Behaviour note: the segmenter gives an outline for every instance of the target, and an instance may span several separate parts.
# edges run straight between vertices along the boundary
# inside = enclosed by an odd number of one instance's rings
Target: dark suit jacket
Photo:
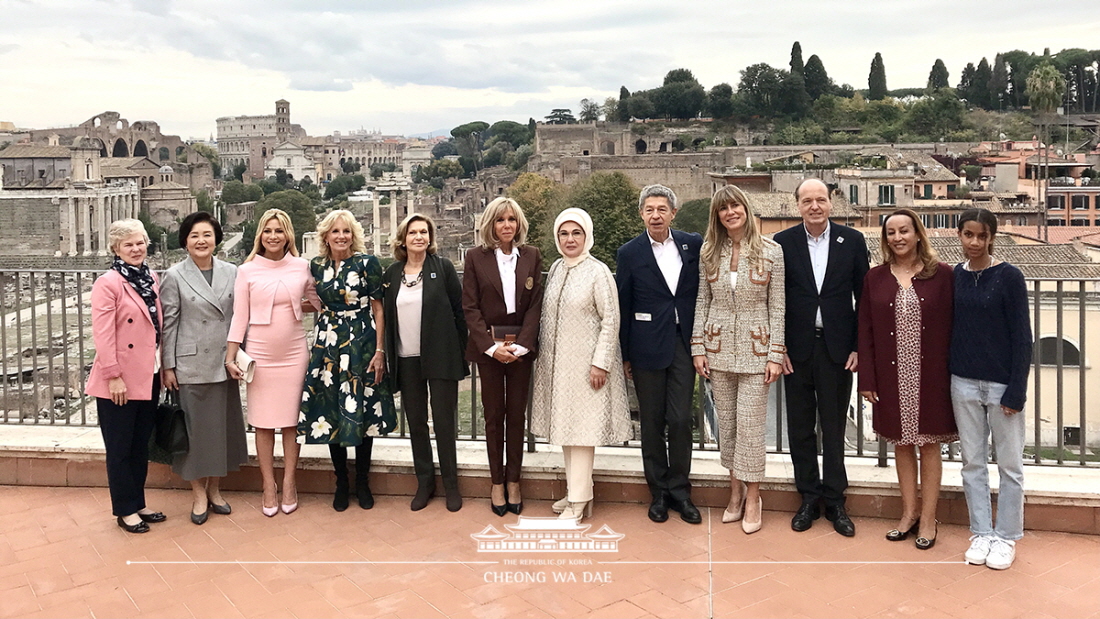
[[[467,344],[467,329],[462,307],[462,285],[453,264],[448,260],[433,254],[428,254],[423,267],[423,297],[421,331],[421,353],[420,358],[424,377],[428,379],[460,380],[469,374],[469,369],[463,358],[463,352]],[[383,276],[383,299],[385,323],[385,347],[389,370],[395,392],[400,389],[397,373],[397,315],[396,302],[405,261],[390,264]]]
[[[788,354],[793,360],[801,362],[809,359],[813,350],[816,309],[821,308],[826,347],[832,362],[845,364],[850,353],[857,350],[857,321],[856,306],[860,299],[864,277],[870,267],[865,239],[861,233],[846,226],[830,223],[829,259],[821,291],[818,293],[809,254],[805,225],[799,224],[775,234],[773,238],[783,247],[786,275],[786,343]]]
[[[494,250],[479,246],[468,250],[465,258],[462,288],[463,308],[469,332],[469,339],[466,349],[466,360],[472,362],[486,362],[491,359],[483,353],[494,345],[490,330],[491,326],[520,326],[521,330],[515,342],[531,351],[520,359],[532,360],[536,357],[542,302],[542,255],[536,247],[526,245],[518,248],[519,253],[516,265],[516,279],[515,312],[507,315],[501,277]]]
[[[682,267],[675,297],[671,292],[657,264],[647,231],[621,246],[617,253],[616,281],[621,313],[620,340],[623,359],[630,362],[633,367],[644,370],[658,370],[667,368],[672,364],[677,334],[676,314],[680,321],[679,335],[685,348],[690,351],[690,338],[694,320],[695,306],[699,283],[699,254],[703,239],[699,234],[670,230],[681,257]]]

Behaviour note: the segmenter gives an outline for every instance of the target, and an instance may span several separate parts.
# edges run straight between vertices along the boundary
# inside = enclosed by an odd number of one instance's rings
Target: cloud
[[[19,48],[21,46],[14,44],[0,44],[0,54],[2,54],[13,51]]]

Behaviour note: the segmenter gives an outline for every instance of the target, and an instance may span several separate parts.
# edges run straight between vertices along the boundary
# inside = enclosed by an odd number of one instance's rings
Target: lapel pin
[[[837,243],[843,243],[844,241],[844,237],[840,236],[838,236],[837,241]]]
[[[688,250],[688,246],[687,244],[683,244],[682,247],[683,250]]]
[[[436,278],[437,274],[434,272],[433,271],[430,275],[431,278],[434,279]]]

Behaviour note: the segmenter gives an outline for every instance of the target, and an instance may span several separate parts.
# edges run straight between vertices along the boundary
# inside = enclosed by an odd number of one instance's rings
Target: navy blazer
[[[675,296],[671,292],[655,259],[647,231],[627,242],[618,249],[616,279],[621,313],[620,342],[623,358],[637,369],[654,371],[668,368],[673,362],[677,334],[686,350],[690,351],[690,338],[693,324],[698,286],[700,249],[703,241],[699,234],[670,230],[681,257],[682,266]],[[675,328],[678,314],[680,329]]]
[[[863,234],[849,227],[832,222],[830,226],[829,257],[822,289],[818,292],[810,259],[805,224],[799,224],[775,234],[773,239],[783,247],[785,265],[786,305],[786,325],[785,342],[790,358],[800,362],[808,360],[812,356],[817,308],[821,308],[825,343],[830,359],[835,363],[843,365],[851,353],[857,350],[857,307],[861,294],[865,275],[869,269],[868,252]]]

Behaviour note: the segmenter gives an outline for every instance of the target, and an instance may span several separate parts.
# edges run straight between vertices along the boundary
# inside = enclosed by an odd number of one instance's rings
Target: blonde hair
[[[108,232],[109,249],[117,255],[117,251],[121,242],[133,235],[139,233],[143,235],[147,245],[151,242],[143,223],[137,219],[128,218],[114,221],[110,225]]]
[[[518,247],[525,243],[529,225],[523,211],[515,200],[505,197],[498,197],[488,204],[481,216],[479,235],[482,247],[486,249],[496,249],[499,245],[499,240],[495,234],[495,223],[507,210],[511,209],[517,221],[517,230],[513,240],[513,245]]]
[[[281,209],[273,208],[264,212],[257,221],[257,228],[252,251],[245,260],[246,263],[251,261],[257,255],[276,260],[282,259],[287,251],[294,257],[300,256],[296,246],[294,227],[288,214]],[[276,219],[282,227],[288,238],[284,255],[274,258],[265,255],[265,249],[262,243],[262,233],[264,228],[271,219]]]
[[[403,262],[407,260],[408,256],[407,250],[405,246],[405,237],[407,236],[408,228],[411,224],[417,221],[422,221],[427,224],[429,235],[429,244],[426,251],[427,254],[434,254],[437,250],[437,238],[436,227],[433,221],[429,216],[418,213],[411,213],[400,224],[390,242],[392,252],[395,260]]]
[[[737,204],[743,206],[746,216],[744,227],[744,235],[741,241],[741,253],[759,270],[763,270],[763,239],[759,232],[753,211],[745,192],[734,185],[726,185],[716,191],[712,198],[708,218],[708,224],[701,251],[701,260],[707,274],[712,275],[717,274],[721,266],[718,263],[722,248],[729,238],[728,232],[719,217],[720,208],[728,204]]]
[[[918,241],[917,254],[923,266],[920,272],[913,276],[917,279],[928,279],[935,275],[938,268],[939,260],[938,254],[931,244],[924,225],[914,211],[903,208],[895,211],[885,217],[882,224],[880,242],[880,248],[884,264],[896,264],[896,257],[887,239],[887,223],[891,217],[902,215],[909,217],[912,222]]]
[[[327,214],[318,225],[316,230],[320,241],[319,255],[326,260],[330,258],[330,249],[326,239],[327,234],[338,224],[339,220],[343,219],[350,229],[352,234],[351,253],[366,253],[364,230],[361,225],[350,211],[343,209],[338,209]]]

